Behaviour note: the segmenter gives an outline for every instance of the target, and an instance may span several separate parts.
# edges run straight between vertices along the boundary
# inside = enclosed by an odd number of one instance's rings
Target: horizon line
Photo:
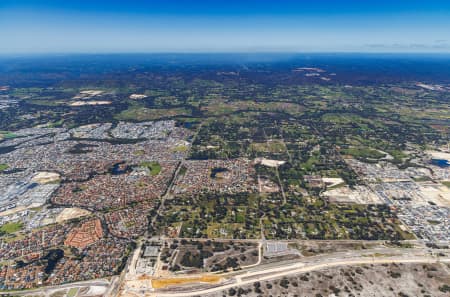
[[[450,51],[436,52],[438,51],[377,51],[379,52],[371,51],[110,51],[68,51],[54,52],[48,51],[50,52],[0,52],[0,56],[36,56],[59,55],[171,55],[169,54],[178,55],[215,55],[252,54],[256,55],[260,54],[264,55],[303,54],[353,54],[376,55],[450,55]]]

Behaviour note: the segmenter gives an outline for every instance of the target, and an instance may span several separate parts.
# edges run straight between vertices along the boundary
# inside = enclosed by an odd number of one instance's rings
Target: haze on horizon
[[[310,1],[257,1],[215,0],[184,1],[180,0],[166,1],[161,0],[149,1],[129,0],[125,1],[107,0],[86,1],[28,0],[1,0],[0,5],[0,54],[57,53],[186,52],[339,52],[450,53],[450,2],[438,0],[433,2],[410,0],[387,1],[379,0],[376,4],[353,0],[333,1],[328,0]]]

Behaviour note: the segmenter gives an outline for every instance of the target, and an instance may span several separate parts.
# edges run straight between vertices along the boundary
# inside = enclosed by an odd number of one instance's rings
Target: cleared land
[[[445,287],[450,281],[447,264],[393,264],[362,265],[353,267],[337,267],[286,277],[271,281],[257,282],[247,286],[234,288],[215,294],[207,294],[208,297],[236,296],[238,291],[241,296],[255,297],[260,296],[384,296],[388,297],[401,296],[446,296]]]
[[[208,283],[213,284],[218,283],[221,279],[221,277],[216,275],[203,275],[205,276],[195,277],[186,277],[170,278],[166,278],[156,279],[152,280],[152,286],[157,289],[170,287],[173,286],[177,286],[190,284],[195,283]]]

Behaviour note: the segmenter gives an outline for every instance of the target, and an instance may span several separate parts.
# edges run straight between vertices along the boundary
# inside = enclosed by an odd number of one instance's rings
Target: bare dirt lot
[[[92,213],[88,211],[83,209],[77,208],[66,208],[57,216],[56,221],[59,223],[68,220],[72,219],[89,215]]]

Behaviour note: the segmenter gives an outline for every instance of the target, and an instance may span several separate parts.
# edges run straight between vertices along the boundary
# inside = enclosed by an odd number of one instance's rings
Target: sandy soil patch
[[[36,182],[42,184],[46,184],[56,182],[58,182],[60,178],[60,176],[58,173],[52,172],[38,172],[32,179],[33,182]]]
[[[71,106],[76,106],[93,105],[108,105],[112,103],[111,101],[80,101],[76,101],[69,104]]]
[[[73,99],[87,99],[93,97],[98,96],[104,93],[106,91],[98,90],[82,90],[84,91],[80,91],[78,95],[74,96]]]
[[[80,91],[80,94],[88,95],[93,96],[97,96],[105,92],[101,90],[82,90],[84,91]]]
[[[89,124],[77,127],[76,129],[85,131],[88,130],[92,130],[98,128],[102,125],[104,124],[99,123],[95,123],[93,124]]]
[[[131,94],[129,98],[134,100],[138,100],[143,99],[148,97],[147,95],[141,94]]]
[[[279,186],[274,182],[268,179],[264,178],[258,178],[258,184],[259,192],[262,193],[270,193],[279,192]]]
[[[153,279],[152,282],[152,287],[157,289],[164,288],[169,287],[167,286],[182,285],[196,283],[216,283],[220,282],[221,278],[220,276],[214,275],[202,275],[204,276],[193,277],[189,277],[169,278]]]
[[[329,190],[323,193],[324,196],[329,199],[330,202],[339,203],[346,203],[367,204],[378,204],[385,203],[379,197],[368,188],[364,186],[356,186],[353,190],[347,186],[343,186],[335,189]]]
[[[331,187],[336,186],[345,182],[344,181],[342,178],[331,178],[323,177],[322,180],[327,187]]]
[[[85,296],[103,296],[103,295],[106,291],[106,287],[102,286],[90,286],[87,292],[82,295]]]
[[[272,167],[277,167],[286,163],[285,161],[275,160],[268,159],[264,158],[256,158],[255,160],[255,164],[261,164],[265,166]]]
[[[438,151],[426,151],[427,154],[431,155],[431,157],[435,159],[439,159],[450,160],[450,153]]]
[[[438,184],[440,185],[433,184],[423,183],[421,184],[420,185],[420,191],[422,194],[427,200],[427,201],[431,201],[437,205],[441,206],[450,207],[450,189],[445,186]]]
[[[77,208],[65,208],[56,218],[56,222],[60,223],[61,222],[72,219],[84,216],[90,215],[92,213],[88,211],[83,209]]]

